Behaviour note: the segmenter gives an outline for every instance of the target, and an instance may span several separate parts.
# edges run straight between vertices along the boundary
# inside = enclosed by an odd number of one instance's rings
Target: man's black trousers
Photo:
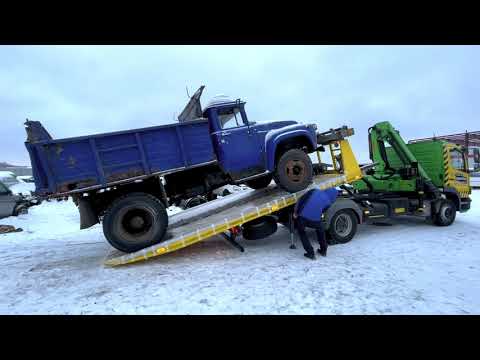
[[[328,246],[326,241],[324,227],[322,222],[311,222],[306,219],[299,216],[295,221],[298,232],[304,248],[306,252],[310,254],[314,254],[314,251],[305,231],[306,227],[315,229],[317,235],[317,239],[320,246],[320,251],[326,251]]]

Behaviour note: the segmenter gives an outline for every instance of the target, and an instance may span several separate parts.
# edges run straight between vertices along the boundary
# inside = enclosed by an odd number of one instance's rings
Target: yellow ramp
[[[169,228],[165,241],[133,253],[112,253],[105,261],[106,266],[118,266],[142,261],[187,247],[193,244],[207,239],[215,235],[225,232],[234,227],[272,213],[296,203],[297,199],[312,187],[323,189],[335,187],[347,182],[347,176],[342,174],[323,174],[315,177],[312,186],[302,191],[291,194],[273,185],[263,190],[251,191],[240,200],[233,196],[231,203],[225,201],[228,197],[216,200],[192,209],[198,215],[192,217],[191,221],[185,222],[189,219],[183,219],[179,225]],[[215,209],[215,202],[223,201],[223,209]],[[203,214],[200,209],[207,205],[211,210]],[[198,216],[199,212],[203,215]]]

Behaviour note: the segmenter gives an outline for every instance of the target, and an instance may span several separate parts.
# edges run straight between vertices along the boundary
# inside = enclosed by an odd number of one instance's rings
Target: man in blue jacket
[[[322,215],[325,209],[335,202],[338,192],[334,187],[326,190],[321,190],[317,188],[313,188],[305,193],[297,202],[294,208],[294,212],[293,217],[301,239],[304,248],[306,252],[304,256],[314,260],[315,258],[315,253],[305,231],[305,227],[314,228],[316,231],[317,237],[320,247],[318,251],[321,256],[326,256],[327,250],[327,242],[325,237],[325,233],[322,220]]]

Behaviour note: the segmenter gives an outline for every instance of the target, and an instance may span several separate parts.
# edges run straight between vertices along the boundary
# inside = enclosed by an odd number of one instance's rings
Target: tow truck
[[[379,122],[370,128],[368,138],[371,163],[362,167],[363,174],[361,179],[339,186],[344,192],[324,214],[324,221],[331,244],[349,242],[355,235],[358,224],[386,219],[392,219],[402,216],[415,216],[424,218],[438,226],[449,226],[455,221],[457,212],[463,213],[469,210],[471,205],[471,189],[465,148],[442,140],[430,140],[405,143],[400,134],[389,122]]]

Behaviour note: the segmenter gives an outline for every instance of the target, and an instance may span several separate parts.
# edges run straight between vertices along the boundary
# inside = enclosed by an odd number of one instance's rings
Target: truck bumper
[[[467,199],[461,199],[460,203],[460,207],[459,212],[461,213],[465,212],[469,210],[471,206],[471,199],[469,198],[465,198]]]

